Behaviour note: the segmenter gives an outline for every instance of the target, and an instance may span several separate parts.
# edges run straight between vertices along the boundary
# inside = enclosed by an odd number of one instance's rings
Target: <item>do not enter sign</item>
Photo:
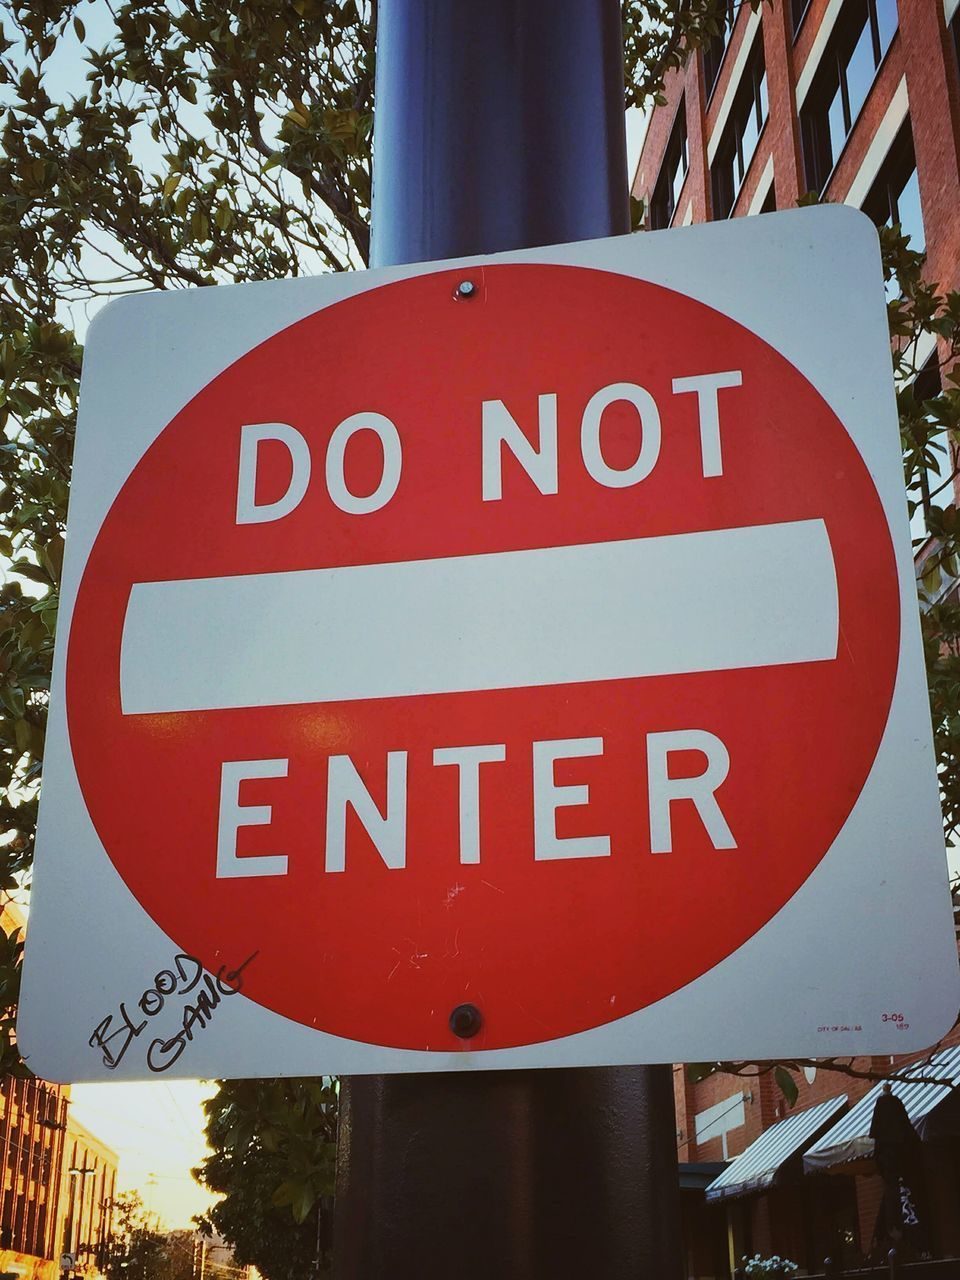
[[[84,1004],[72,1074],[216,1071],[220,1074],[500,1065],[866,1051],[928,1041],[949,1016],[955,974],[883,320],[874,232],[847,214],[821,211],[640,241],[636,238],[445,266],[225,291],[120,304],[90,339],[70,533],[72,617],[59,658],[62,776],[76,777],[72,816],[46,828],[39,920],[49,954],[69,833],[115,897],[124,962]],[[811,278],[834,293],[849,360],[801,312]],[[789,1017],[755,1005],[744,988],[778,952]],[[836,942],[796,951],[798,921],[813,943],[843,895],[851,968],[838,969]],[[857,914],[882,897],[885,882],[895,894],[882,964]],[[748,252],[778,264],[782,296],[773,301],[742,273]],[[944,981],[922,988],[901,952],[927,947]],[[29,981],[46,982],[44,944],[31,939]],[[725,262],[694,290],[698,259]],[[680,1027],[708,1006],[707,1037]],[[211,326],[239,313],[233,340]],[[98,475],[98,463],[115,445],[123,454]],[[43,821],[57,802],[47,773]],[[101,491],[77,511],[84,481]]]
[[[710,969],[765,924],[808,877],[841,828],[872,764],[892,697],[899,638],[897,575],[881,505],[864,464],[824,398],[766,342],[701,303],[659,286],[584,267],[519,263],[485,266],[470,301],[457,300],[458,272],[439,271],[365,292],[289,326],[222,372],[163,430],[120,491],[88,559],[74,612],[67,666],[68,725],[81,788],[105,849],[140,904],[180,946],[205,961],[256,954],[243,993],[288,1017],[349,1038],[411,1049],[453,1047],[450,1010],[474,1001],[484,1017],[479,1044],[492,1049],[579,1032],[650,1004]],[[583,314],[605,318],[603,344],[585,343]],[[273,947],[262,942],[263,911],[284,924]],[[158,814],[183,814],[174,840]],[[863,539],[871,546],[875,573],[862,573]],[[304,352],[340,351],[336,361],[304,359]]]

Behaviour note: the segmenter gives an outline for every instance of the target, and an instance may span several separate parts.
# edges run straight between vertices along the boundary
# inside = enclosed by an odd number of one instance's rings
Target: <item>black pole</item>
[[[490,252],[620,234],[629,230],[623,98],[622,32],[618,0],[380,0],[378,37],[371,265],[387,265]]]
[[[338,1280],[424,1280],[445,1275],[463,1280],[581,1280],[586,1275],[612,1280],[672,1280],[680,1275],[679,1200],[672,1077],[668,1066],[349,1078],[342,1085],[333,1271]],[[615,235],[629,230],[623,103],[622,33],[619,0],[379,0],[371,265],[381,266]]]

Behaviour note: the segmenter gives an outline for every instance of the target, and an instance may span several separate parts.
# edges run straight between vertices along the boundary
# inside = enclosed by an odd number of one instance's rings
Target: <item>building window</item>
[[[685,108],[685,101],[682,97],[651,201],[650,214],[651,228],[655,230],[668,227],[673,217],[688,169],[688,143]]]
[[[898,134],[862,207],[878,227],[899,224],[904,235],[909,237],[911,250],[922,253],[925,248],[925,238],[911,126],[908,119]]]
[[[776,198],[775,183],[772,182],[769,190],[763,202],[759,211],[762,214],[776,212]]]
[[[958,8],[951,22],[950,28],[953,38],[954,47],[958,63],[958,69],[960,69],[960,8]]]
[[[846,0],[800,116],[807,184],[811,191],[823,191],[871,89],[879,67],[897,30],[897,0]]]
[[[726,0],[724,11],[718,19],[719,31],[704,48],[703,59],[705,90],[705,98],[709,100],[716,83],[726,50],[729,44],[736,17],[735,0]]]
[[[810,5],[810,0],[789,0],[789,8],[792,25],[792,31],[795,39],[798,35],[802,24]]]
[[[728,1136],[731,1131],[746,1125],[745,1101],[747,1096],[741,1092],[731,1095],[696,1114],[694,1118],[695,1140],[698,1148],[715,1138],[719,1138],[721,1143],[721,1153],[724,1160],[729,1159]]]
[[[714,218],[729,217],[754,154],[768,114],[767,90],[762,39],[758,37],[750,57],[711,169]]]

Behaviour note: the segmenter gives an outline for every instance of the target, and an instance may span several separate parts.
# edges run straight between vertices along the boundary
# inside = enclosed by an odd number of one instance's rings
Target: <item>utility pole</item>
[[[672,1079],[670,1067],[615,1068],[353,1077],[342,1082],[334,1254],[336,1280],[403,1280],[448,1274],[462,1280],[571,1280],[589,1275],[609,1280],[672,1280],[680,1275],[679,1200]],[[621,12],[617,0],[379,0],[371,266],[382,266],[616,235],[629,231],[625,143]]]

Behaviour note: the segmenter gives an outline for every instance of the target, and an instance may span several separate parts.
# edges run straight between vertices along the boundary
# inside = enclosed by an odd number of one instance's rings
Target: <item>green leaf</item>
[[[44,568],[25,559],[19,559],[10,566],[10,571],[20,576],[44,585],[49,585],[49,576]]]
[[[301,1185],[292,1205],[293,1217],[298,1224],[304,1222],[308,1216],[316,1201],[316,1197],[311,1186],[305,1183]]]
[[[22,628],[18,637],[18,647],[22,650],[26,649],[39,650],[48,638],[48,632],[40,616],[34,615]]]
[[[64,550],[64,543],[61,535],[54,535],[40,550],[40,559],[50,578],[55,583],[59,583],[62,569]]]
[[[6,684],[0,686],[0,700],[16,719],[22,719],[25,713],[25,699],[24,692],[20,687]]]
[[[290,1179],[280,1184],[273,1193],[271,1197],[272,1203],[279,1207],[292,1204],[298,1192],[298,1184]]]
[[[933,596],[941,584],[941,573],[939,564],[935,557],[924,569],[921,580],[924,588],[928,596]]]
[[[789,1071],[783,1065],[777,1065],[774,1071],[774,1079],[787,1103],[788,1107],[793,1107],[798,1097],[798,1085]]]

